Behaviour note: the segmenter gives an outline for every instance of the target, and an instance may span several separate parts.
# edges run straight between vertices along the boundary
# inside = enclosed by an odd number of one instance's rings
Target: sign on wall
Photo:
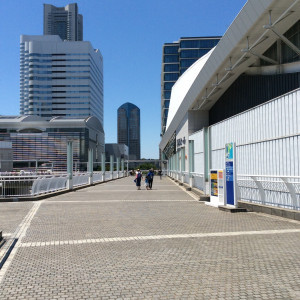
[[[229,143],[225,145],[225,162],[226,182],[226,201],[227,205],[236,206],[237,208],[236,189],[236,178],[235,157],[235,143]]]

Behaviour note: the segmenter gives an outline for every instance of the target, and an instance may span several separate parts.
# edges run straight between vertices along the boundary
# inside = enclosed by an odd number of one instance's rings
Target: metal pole
[[[73,187],[73,152],[73,143],[72,141],[68,141],[67,146],[67,170],[68,178],[67,185],[67,189],[72,189]]]
[[[114,172],[113,168],[114,160],[114,156],[112,155],[110,155],[110,167],[111,179],[113,179],[113,170]]]
[[[105,181],[105,158],[106,160],[105,154],[103,151],[101,154],[101,165],[102,177],[102,181]]]
[[[116,160],[117,162],[117,178],[119,178],[120,162],[120,158],[118,156]]]
[[[93,149],[88,149],[88,167],[89,179],[89,183],[90,185],[93,184]]]
[[[124,178],[124,159],[121,159],[121,169],[122,175]]]

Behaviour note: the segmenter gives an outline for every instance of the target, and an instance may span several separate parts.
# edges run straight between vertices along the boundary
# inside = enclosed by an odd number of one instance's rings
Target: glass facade
[[[30,121],[30,128],[25,127],[27,123],[19,122],[16,118],[16,122],[7,123],[6,120],[0,120],[0,140],[12,142],[13,156],[13,161],[17,163],[29,161],[41,161],[53,163],[54,170],[59,171],[66,171],[67,151],[67,141],[73,140],[73,156],[74,162],[88,162],[88,148],[94,149],[94,160],[100,160],[100,153],[104,151],[104,133],[98,120],[92,119],[88,119],[72,120],[72,128],[68,127],[68,122],[64,124],[64,121],[56,120],[46,123],[43,121]],[[94,127],[100,127],[97,129]]]
[[[78,14],[78,7],[76,3],[68,5],[64,7],[56,7],[52,5],[48,4],[44,4],[44,35],[59,35],[62,40],[77,41],[83,41],[83,19],[82,15]]]
[[[140,109],[132,103],[126,103],[121,106],[118,109],[118,144],[124,144],[128,146],[129,150],[129,159],[134,160],[140,160]]]
[[[161,134],[165,134],[167,120],[169,107],[170,102],[171,90],[173,86],[178,79],[191,65],[201,57],[207,53],[214,47],[216,46],[219,41],[221,37],[198,37],[194,38],[182,38],[177,42],[164,44],[163,49],[161,85],[162,89],[161,93],[162,97],[161,102]]]
[[[103,125],[103,60],[99,51],[94,49],[85,42],[64,42],[56,36],[25,36],[21,36],[20,57],[20,115],[37,115],[49,119],[56,116],[68,117],[89,116],[96,116]],[[74,45],[78,50],[74,53]],[[32,49],[28,44],[33,44]],[[41,49],[40,53],[39,51],[33,49]],[[55,41],[53,37],[57,38]]]

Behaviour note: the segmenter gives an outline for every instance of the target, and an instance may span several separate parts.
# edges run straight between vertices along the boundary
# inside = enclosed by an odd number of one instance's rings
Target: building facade
[[[29,166],[34,167],[38,161],[38,165],[46,163],[53,163],[53,169],[57,171],[66,171],[67,161],[67,141],[73,140],[73,158],[74,164],[85,163],[88,161],[88,149],[94,149],[94,161],[101,162],[101,153],[104,152],[104,133],[102,125],[96,117],[78,118],[71,119],[60,117],[55,117],[49,121],[37,116],[24,116],[12,117],[0,116],[0,139],[4,142],[8,142],[12,143],[13,159],[15,168],[23,169]]]
[[[236,165],[238,200],[262,204],[273,205],[299,210],[300,142],[299,129],[300,83],[300,1],[288,0],[284,2],[273,0],[248,0],[215,48],[199,59],[182,75],[172,88],[171,99],[166,129],[160,144],[160,149],[168,160],[172,176],[186,183],[191,183],[209,195],[211,187],[209,183],[211,170],[225,170],[225,144],[234,142],[236,149]]]
[[[212,48],[216,46],[219,41],[221,37],[219,36],[214,37],[195,37],[191,38],[185,37],[181,38],[178,42],[169,43],[165,43],[163,46],[162,62],[161,81],[161,134],[165,134],[164,133],[166,129],[166,125],[170,103],[170,99],[172,87],[181,75],[194,63],[201,57],[210,51]]]
[[[12,143],[8,141],[1,141],[0,139],[0,172],[9,172],[13,170],[13,156]]]
[[[56,7],[52,5],[48,4],[44,4],[44,35],[59,35],[62,40],[75,41],[83,41],[83,18],[81,14],[78,14],[78,7],[76,3],[66,5],[65,7]]]
[[[110,161],[110,156],[112,155],[114,156],[114,160],[117,158],[128,160],[129,158],[129,150],[128,146],[124,144],[112,143],[106,143],[105,146],[106,161]]]
[[[129,149],[129,160],[140,160],[140,109],[136,105],[127,102],[118,108],[117,115],[118,113],[118,143],[127,145]]]
[[[71,118],[96,116],[103,125],[103,59],[99,50],[93,48],[90,42],[78,42],[62,41],[59,37],[54,35],[34,36],[22,35],[20,39],[20,115],[37,115],[49,119],[57,116]]]

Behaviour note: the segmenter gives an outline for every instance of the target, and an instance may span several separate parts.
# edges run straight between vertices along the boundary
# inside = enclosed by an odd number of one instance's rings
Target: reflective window
[[[164,80],[167,81],[176,81],[178,79],[179,75],[178,73],[165,73],[164,76]]]
[[[165,100],[164,103],[164,108],[169,108],[170,100]]]
[[[179,65],[177,64],[165,64],[164,67],[164,72],[178,72],[179,70]]]
[[[178,54],[178,52],[179,46],[177,45],[169,45],[171,46],[167,45],[169,46],[164,46],[164,54]]]
[[[164,83],[164,90],[171,90],[171,89],[175,82],[168,82]]]
[[[170,91],[165,91],[164,94],[164,99],[170,99],[171,93]]]
[[[191,50],[182,50],[180,53],[180,58],[199,58],[209,52],[210,49],[193,49]]]
[[[200,40],[182,40],[180,43],[180,48],[212,48],[218,44],[219,40],[220,39],[204,39]]]
[[[164,61],[165,63],[172,62],[178,62],[179,60],[179,59],[178,55],[165,55],[164,57]]]
[[[180,61],[180,67],[183,68],[187,68],[191,66],[197,59],[183,59],[181,60]]]

